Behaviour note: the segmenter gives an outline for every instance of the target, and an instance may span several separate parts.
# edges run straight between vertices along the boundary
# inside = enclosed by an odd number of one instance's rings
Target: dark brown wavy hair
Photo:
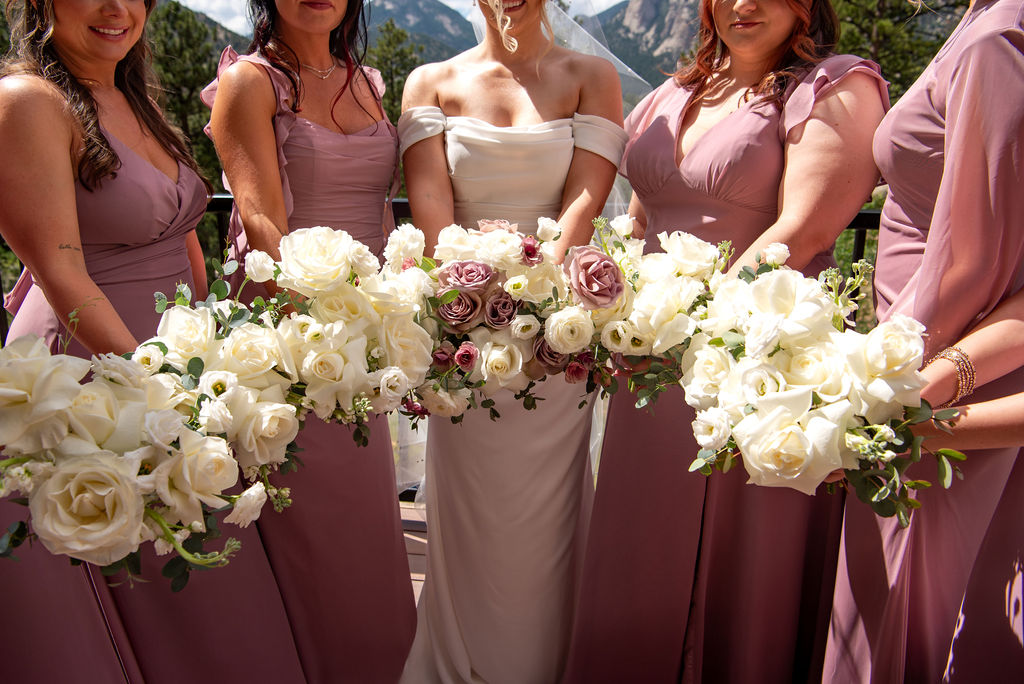
[[[792,81],[798,79],[802,71],[832,54],[840,34],[839,21],[830,0],[786,0],[787,5],[796,16],[796,23],[790,37],[780,48],[774,64],[763,76],[759,83],[748,92],[748,97],[763,97],[781,107],[781,97]],[[701,0],[698,38],[699,46],[693,61],[677,70],[673,76],[679,85],[694,90],[690,101],[696,101],[708,91],[712,75],[722,69],[728,56],[728,50],[717,33],[713,17],[713,0]]]
[[[0,68],[0,77],[16,74],[35,75],[53,84],[66,100],[71,114],[81,127],[84,149],[78,164],[77,174],[81,185],[92,191],[103,179],[115,176],[122,163],[100,129],[96,103],[89,89],[72,74],[59,58],[52,41],[54,26],[53,0],[6,0],[5,8],[11,33],[11,47]],[[140,39],[116,66],[115,85],[124,95],[139,121],[156,139],[162,148],[175,159],[202,176],[181,132],[167,120],[156,102],[161,90],[156,76],[151,67],[151,54],[144,26]],[[146,0],[147,20],[157,0]]]

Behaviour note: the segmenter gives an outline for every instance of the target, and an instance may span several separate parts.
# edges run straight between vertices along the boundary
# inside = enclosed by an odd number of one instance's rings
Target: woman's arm
[[[930,421],[913,426],[914,433],[928,438],[925,444],[926,448],[933,450],[944,448],[963,450],[1019,447],[1024,445],[1024,392],[992,400],[958,407],[961,415],[956,419],[951,434],[936,429]]]
[[[32,274],[52,308],[78,341],[93,353],[124,353],[136,348],[137,342],[104,294],[88,274],[83,254],[77,218],[75,148],[78,143],[63,98],[48,84],[34,77],[9,76],[0,80],[0,148],[5,156],[0,168],[0,233]],[[73,311],[78,322],[69,324],[69,316]]]
[[[287,214],[284,201],[273,122],[276,111],[276,97],[269,76],[261,66],[240,60],[221,74],[211,116],[212,137],[233,194],[250,247],[269,253],[277,261],[280,257],[278,247],[281,237],[288,233]]]
[[[454,222],[454,200],[442,134],[429,137],[413,144],[403,153],[403,169],[414,225],[425,233],[426,253],[432,255],[439,231]],[[437,94],[437,82],[441,65],[429,64],[415,69],[407,79],[403,92],[402,111],[419,106],[439,106]]]
[[[209,293],[205,263],[205,259],[196,231],[192,230],[188,235],[186,239],[186,246],[194,281],[194,301],[202,301],[206,299]]]
[[[851,73],[815,104],[807,121],[791,130],[785,145],[785,167],[779,191],[779,218],[749,248],[734,260],[729,274],[734,275],[744,266],[756,265],[756,255],[772,242],[788,244],[790,255],[787,265],[798,270],[807,266],[816,255],[831,248],[836,239],[868,198],[879,176],[872,155],[872,137],[885,112],[877,80],[865,74]]]
[[[633,192],[628,207],[627,212],[634,220],[634,225],[632,237],[636,239],[643,239],[646,233],[648,220],[644,209],[635,192]]]
[[[588,244],[593,233],[592,221],[601,212],[615,179],[617,164],[593,152],[576,147],[567,175],[562,197],[562,209],[557,221],[562,233],[555,243],[555,252],[559,263],[570,246]],[[612,65],[605,60],[597,58],[587,58],[581,76],[580,98],[577,113],[599,116],[622,126],[622,105],[620,85],[617,73]]]

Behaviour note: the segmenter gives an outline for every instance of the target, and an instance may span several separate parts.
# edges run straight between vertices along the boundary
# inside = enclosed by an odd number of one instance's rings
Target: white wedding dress
[[[428,434],[426,474],[428,545],[426,580],[420,600],[417,633],[402,679],[403,684],[483,682],[490,684],[554,684],[564,668],[572,623],[576,578],[593,492],[588,461],[592,403],[582,384],[570,385],[559,376],[537,385],[538,409],[526,412],[507,390],[494,397],[502,418],[491,422],[485,409],[471,410],[457,426],[446,419],[431,419]],[[498,127],[469,117],[446,117],[438,107],[414,107],[404,114],[398,124],[401,151],[433,135],[443,135],[454,196],[455,222],[473,229],[479,219],[507,219],[524,232],[535,233],[537,217],[558,218],[563,188],[576,146],[618,163],[627,138],[622,128],[600,117],[583,115],[522,127]]]

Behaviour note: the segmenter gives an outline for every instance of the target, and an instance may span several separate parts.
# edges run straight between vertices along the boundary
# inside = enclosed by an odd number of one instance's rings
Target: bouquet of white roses
[[[692,430],[701,449],[690,468],[710,474],[712,465],[730,469],[736,452],[754,485],[790,487],[811,495],[832,472],[842,469],[859,497],[881,515],[897,516],[903,525],[908,524],[910,511],[919,505],[909,492],[929,483],[902,477],[908,465],[920,459],[921,440],[910,433],[909,425],[929,419],[948,421],[956,412],[932,412],[920,399],[924,327],[912,318],[896,315],[865,335],[846,327],[847,316],[857,307],[851,293],[859,289],[871,267],[864,263],[854,265],[854,278],[844,279],[834,268],[822,274],[820,281],[781,266],[789,254],[784,245],[771,245],[757,271],[747,267],[738,279],[721,282],[697,315],[699,329],[684,356],[685,373],[682,381],[687,403],[699,410]],[[948,458],[963,458],[959,453],[943,450],[937,453],[942,468],[951,473]],[[909,458],[896,458],[897,454],[910,450]],[[949,486],[949,477],[943,473],[943,485]]]
[[[44,341],[25,335],[0,350],[0,494],[28,505],[33,531],[48,551],[105,567],[105,573],[126,569],[132,574],[140,573],[138,550],[142,543],[152,541],[160,555],[176,550],[179,557],[169,565],[173,588],[178,591],[188,580],[188,567],[224,565],[241,544],[229,538],[220,552],[202,553],[202,542],[219,534],[211,510],[234,509],[224,520],[245,526],[257,516],[265,496],[262,483],[239,495],[224,494],[238,482],[238,468],[223,438],[206,434],[196,419],[199,409],[196,402],[169,396],[168,385],[146,368],[146,361],[104,355],[88,360],[62,355],[51,355]],[[13,549],[30,537],[26,523],[14,522],[0,540],[0,556],[11,556]]]

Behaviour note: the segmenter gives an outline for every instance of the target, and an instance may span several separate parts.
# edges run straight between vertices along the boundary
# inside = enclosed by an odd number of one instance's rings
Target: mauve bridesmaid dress
[[[302,468],[278,479],[292,490],[294,504],[280,515],[268,511],[256,522],[282,596],[308,682],[393,682],[398,680],[415,631],[416,614],[396,489],[393,456],[386,419],[372,419],[369,447],[356,447],[347,426],[325,424],[314,417],[307,421],[298,438]],[[269,74],[279,104],[273,121],[289,230],[322,225],[345,230],[380,257],[394,221],[387,200],[396,175],[398,137],[387,118],[351,135],[337,133],[297,116],[288,105],[292,89],[285,75],[258,55],[239,56],[229,47],[222,54],[219,73],[240,59],[261,65]],[[242,262],[248,249],[237,208],[232,212],[230,235],[232,255]],[[383,82],[376,70],[365,69],[379,96],[383,93]],[[203,101],[212,106],[218,85],[216,80],[203,91]],[[266,294],[261,285],[252,285],[242,298]]]
[[[304,681],[282,602],[255,526],[243,529],[228,525],[223,531],[242,541],[242,550],[226,568],[194,573],[184,591],[174,595],[159,570],[169,557],[156,557],[150,544],[143,545],[143,581],[112,587],[97,569],[85,564],[73,568],[66,557],[52,556],[39,544],[17,548],[18,561],[0,560],[0,586],[4,587],[0,639],[4,653],[3,678],[11,682],[51,682],[93,684],[97,682],[178,683],[214,676],[222,681],[272,681],[298,684]],[[206,209],[206,190],[199,178],[189,169],[179,164],[177,182],[167,177],[108,133],[107,138],[122,162],[115,178],[105,179],[93,193],[76,185],[79,229],[87,268],[135,337],[141,341],[155,334],[159,318],[151,295],[156,291],[173,294],[177,283],[195,284],[184,241]],[[69,337],[27,270],[7,298],[6,305],[15,315],[8,339],[31,333],[45,337],[54,352],[64,352],[57,336]],[[3,525],[27,515],[26,509],[6,501],[0,504]],[[71,341],[65,352],[86,358],[91,354],[76,341]]]
[[[1024,2],[1020,0],[978,0],[918,80],[881,123],[874,140],[874,156],[890,189],[882,214],[875,284],[880,320],[897,313],[913,316],[927,326],[926,357],[954,343],[978,321],[1024,284]],[[922,505],[906,530],[873,515],[861,503],[847,506],[824,678],[825,682],[937,682],[948,669],[962,681],[1004,681],[1023,678],[1019,603],[1016,620],[1004,608],[1024,556],[1019,495],[1024,468],[1016,467],[1018,448],[971,452],[962,467],[965,480],[919,492]],[[979,388],[967,401],[982,401],[1024,390],[1023,369]],[[928,459],[917,467],[917,476],[936,481],[935,466]],[[1009,645],[1018,665],[1015,670],[997,645]],[[953,643],[953,659],[947,657],[959,621],[963,643]],[[966,590],[968,599],[957,619]]]
[[[748,486],[742,468],[708,477],[687,470],[698,449],[689,426],[695,416],[678,387],[662,396],[653,410],[636,410],[630,394],[616,394],[611,401],[568,669],[565,683],[621,682],[798,682],[819,677],[841,519],[842,499],[823,492],[811,498],[797,491]],[[647,251],[658,249],[657,232],[683,230],[714,243],[729,239],[739,255],[777,218],[778,191],[785,164],[784,142],[789,131],[807,120],[815,103],[850,73],[866,74],[876,80],[884,103],[888,102],[886,86],[875,64],[850,55],[837,55],[816,64],[786,96],[783,110],[755,98],[705,133],[678,165],[675,161],[676,137],[690,92],[669,79],[636,107],[625,124],[632,137],[620,169],[630,182],[648,217]],[[812,275],[833,264],[830,254],[820,254],[803,271]]]

